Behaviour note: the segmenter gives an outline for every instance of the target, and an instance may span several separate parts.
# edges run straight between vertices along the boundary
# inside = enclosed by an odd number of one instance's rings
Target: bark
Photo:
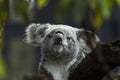
[[[93,50],[94,51],[90,53],[82,62],[83,63],[80,63],[76,69],[70,76],[69,80],[100,80],[110,71],[116,67],[120,65],[120,41],[113,41],[115,42],[104,43],[100,43],[97,48]],[[120,78],[120,75],[119,75],[116,77],[114,76],[109,76],[108,74],[109,80],[115,80],[117,78],[117,80],[119,80],[118,78],[119,76]],[[120,74],[120,72],[118,71],[117,71],[113,74]]]

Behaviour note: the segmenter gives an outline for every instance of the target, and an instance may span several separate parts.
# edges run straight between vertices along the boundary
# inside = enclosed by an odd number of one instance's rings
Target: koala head
[[[50,60],[67,60],[71,59],[75,57],[79,54],[79,55],[86,54],[92,51],[92,49],[96,47],[98,42],[99,42],[99,40],[97,36],[93,33],[89,31],[82,29],[73,28],[73,27],[65,25],[59,25],[43,24],[33,24],[29,25],[26,29],[26,41],[31,44],[36,45],[41,47],[41,50],[42,52],[45,57],[46,58]]]

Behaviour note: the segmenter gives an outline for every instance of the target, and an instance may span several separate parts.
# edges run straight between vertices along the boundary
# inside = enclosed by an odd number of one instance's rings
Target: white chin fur
[[[53,47],[53,50],[58,53],[61,53],[63,50],[63,46],[59,45],[57,45]]]

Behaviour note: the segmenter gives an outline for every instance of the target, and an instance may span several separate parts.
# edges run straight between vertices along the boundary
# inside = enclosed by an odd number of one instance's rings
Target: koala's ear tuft
[[[77,38],[80,44],[82,44],[82,46],[85,51],[85,52],[89,53],[95,48],[96,48],[100,41],[96,34],[90,31],[83,29],[79,29],[77,32]]]
[[[42,39],[43,36],[44,38],[45,32],[49,27],[49,25],[45,24],[41,25],[40,25],[36,31],[36,33],[40,35]]]
[[[31,44],[35,45],[36,43],[35,38],[36,40],[36,31],[38,26],[40,26],[40,24],[37,24],[33,23],[31,24],[27,27],[25,31],[26,33],[25,32],[26,36],[25,41],[30,44]]]

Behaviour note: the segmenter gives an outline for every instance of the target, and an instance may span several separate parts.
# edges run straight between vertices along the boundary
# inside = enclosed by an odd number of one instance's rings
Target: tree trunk
[[[87,56],[82,62],[82,64],[81,62],[72,74],[71,73],[69,80],[101,80],[107,73],[113,69],[118,66],[120,66],[120,41],[113,41],[115,42],[106,43],[102,43]],[[119,73],[119,74],[117,77],[113,76],[109,76],[108,74],[109,79],[107,80],[116,80],[114,79],[118,80],[118,77],[120,78],[120,74],[120,72],[113,72],[115,73],[113,74],[117,74]],[[120,71],[120,68],[119,69]]]

